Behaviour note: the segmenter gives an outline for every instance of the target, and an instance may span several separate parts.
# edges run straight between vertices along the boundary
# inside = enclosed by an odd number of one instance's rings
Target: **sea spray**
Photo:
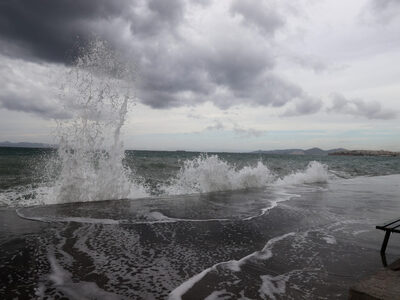
[[[47,199],[46,203],[82,202],[87,201],[141,197],[147,195],[144,189],[133,174],[133,170],[123,164],[125,152],[120,136],[132,98],[132,88],[134,76],[133,69],[102,41],[96,40],[85,47],[73,66],[66,75],[66,79],[62,89],[62,95],[72,118],[58,121],[56,133],[58,145],[58,157],[61,170],[53,190],[53,199]]]
[[[278,185],[290,185],[303,184],[320,183],[324,183],[328,182],[330,175],[328,171],[328,166],[319,162],[315,161],[310,161],[307,167],[304,171],[293,172],[290,174],[282,178],[277,180],[275,184]]]
[[[328,182],[330,175],[326,165],[316,161],[311,161],[305,170],[294,172],[283,177],[279,177],[260,161],[254,166],[249,165],[239,168],[227,162],[215,155],[202,154],[192,159],[184,161],[176,177],[172,179],[169,183],[161,188],[165,194],[170,195],[200,193],[245,189],[250,188],[260,188],[270,186],[284,186],[300,184],[307,184]]]
[[[186,160],[175,178],[168,185],[163,188],[166,194],[181,194],[202,193],[218,191],[236,190],[240,189],[251,188],[264,187],[273,181],[274,177],[268,168],[262,162],[258,162],[256,166],[246,166],[238,170],[235,165],[232,165],[221,159],[216,155],[209,155],[203,154],[191,160]]]

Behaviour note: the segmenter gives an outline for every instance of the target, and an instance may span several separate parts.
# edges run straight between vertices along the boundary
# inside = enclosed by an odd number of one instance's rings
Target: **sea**
[[[274,155],[247,153],[202,153],[179,151],[129,151],[124,147],[123,126],[134,106],[131,70],[102,41],[94,41],[81,55],[61,80],[60,96],[65,106],[63,118],[55,120],[53,138],[56,149],[0,148],[0,299],[286,299],[347,299],[349,288],[358,281],[369,276],[400,255],[400,234],[392,234],[385,256],[379,255],[384,233],[374,227],[393,218],[400,218],[400,157],[373,157]]]
[[[127,178],[116,178],[108,165],[105,173],[82,168],[83,162],[75,167],[79,172],[64,172],[58,149],[0,148],[0,299],[347,299],[350,286],[377,271],[384,264],[379,253],[384,234],[374,226],[400,216],[400,158],[394,157],[319,156],[236,153],[202,153],[178,151],[125,151],[122,163]],[[400,255],[400,236],[394,234],[390,239],[385,260],[389,263]],[[96,161],[96,170],[102,162]]]

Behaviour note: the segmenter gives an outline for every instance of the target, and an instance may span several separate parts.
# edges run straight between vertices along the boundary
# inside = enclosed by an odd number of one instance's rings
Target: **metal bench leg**
[[[392,231],[386,231],[386,233],[382,244],[381,251],[380,250],[381,254],[384,254],[387,246],[388,242],[391,232]]]
[[[386,267],[388,266],[386,256],[386,254],[381,252],[380,255],[381,253],[381,258],[383,266]]]

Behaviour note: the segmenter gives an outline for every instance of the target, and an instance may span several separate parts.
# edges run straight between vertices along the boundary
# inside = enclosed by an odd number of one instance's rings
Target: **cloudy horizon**
[[[395,0],[359,0],[343,3],[331,0],[260,1],[252,0],[208,1],[190,0],[132,0],[36,1],[19,0],[0,3],[0,141],[51,143],[56,119],[66,119],[70,117],[59,96],[60,77],[70,67],[80,45],[98,37],[133,62],[138,77],[134,84],[136,105],[130,111],[123,132],[125,148],[149,150],[239,151],[269,150],[283,148],[338,148],[400,151],[400,86],[396,81],[400,76],[400,68],[397,63],[400,59],[400,2]]]

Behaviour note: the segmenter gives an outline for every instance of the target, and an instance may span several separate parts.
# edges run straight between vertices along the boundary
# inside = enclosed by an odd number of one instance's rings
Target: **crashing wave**
[[[307,167],[304,171],[293,172],[292,174],[288,175],[281,179],[278,179],[275,184],[280,185],[292,185],[303,184],[320,183],[324,183],[328,182],[330,176],[328,170],[328,166],[324,164],[320,163],[316,161],[311,161]]]
[[[199,157],[185,161],[177,176],[166,186],[162,188],[166,194],[170,195],[213,192],[244,189],[251,188],[260,188],[275,185],[289,185],[319,183],[328,182],[329,175],[327,166],[315,161],[310,162],[307,168],[303,171],[299,171],[278,179],[276,175],[265,165],[259,161],[256,166],[246,166],[239,169],[225,161],[220,159],[217,155],[200,155]]]
[[[222,160],[216,155],[202,155],[191,160],[186,160],[177,175],[168,186],[163,187],[164,193],[171,195],[181,194],[202,193],[250,188],[263,187],[272,182],[274,177],[266,165],[259,161],[255,167],[247,166],[238,170],[233,166]]]

